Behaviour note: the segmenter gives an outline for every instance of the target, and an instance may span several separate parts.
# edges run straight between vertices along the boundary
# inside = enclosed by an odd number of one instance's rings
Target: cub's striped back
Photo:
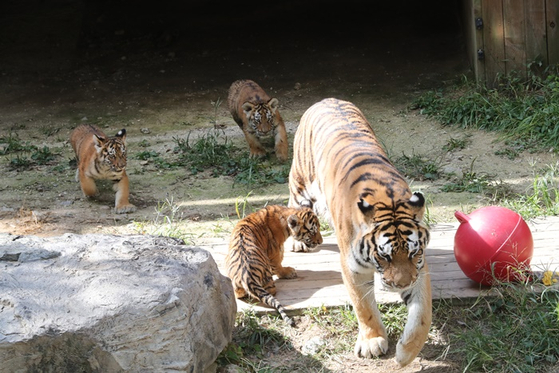
[[[273,277],[274,273],[280,278],[288,279],[297,277],[294,267],[282,267],[283,255],[283,245],[286,239],[291,236],[312,247],[316,246],[322,243],[318,218],[310,209],[297,209],[274,205],[267,207],[249,215],[237,223],[232,233],[228,253],[225,260],[228,275],[232,281],[236,298],[253,297],[272,307],[276,308],[284,320],[291,325],[295,323],[288,316],[285,309],[275,297],[276,289]]]

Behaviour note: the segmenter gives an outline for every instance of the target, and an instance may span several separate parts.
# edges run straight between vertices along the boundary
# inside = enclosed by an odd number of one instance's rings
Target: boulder
[[[236,312],[236,304],[230,280],[222,275],[209,252],[200,248],[186,246],[182,241],[171,238],[149,236],[69,235],[46,238],[0,234],[0,372],[28,372],[32,371],[69,372],[160,372],[164,371],[203,372],[210,367],[224,347],[231,341]]]

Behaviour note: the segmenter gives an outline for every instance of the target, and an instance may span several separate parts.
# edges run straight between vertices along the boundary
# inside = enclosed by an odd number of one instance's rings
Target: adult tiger
[[[76,127],[72,132],[70,138],[71,144],[75,152],[78,165],[76,175],[76,180],[79,181],[83,194],[87,197],[92,197],[97,194],[96,179],[113,180],[113,189],[116,193],[115,198],[115,212],[119,214],[121,213],[134,212],[137,208],[129,202],[129,180],[126,171],[127,158],[126,157],[126,130],[122,129],[113,137],[106,136],[97,126],[83,124]]]
[[[409,186],[387,157],[368,122],[360,110],[350,102],[329,98],[316,103],[307,110],[302,117],[294,139],[294,154],[289,183],[290,194],[289,207],[308,206],[328,220],[335,230],[340,251],[343,281],[348,291],[359,323],[359,332],[354,350],[356,355],[364,357],[378,356],[387,352],[388,347],[387,336],[375,299],[373,283],[375,271],[380,273],[383,286],[389,290],[399,292],[408,309],[408,321],[397,345],[395,359],[402,367],[409,364],[417,355],[426,341],[431,324],[432,312],[430,277],[423,253],[429,241],[429,231],[422,221],[425,209],[425,200],[421,193],[411,193]]]
[[[228,97],[228,105],[233,118],[243,132],[246,140],[249,146],[251,157],[262,157],[266,155],[266,151],[260,141],[261,138],[271,135],[275,135],[275,153],[279,161],[283,162],[287,160],[288,154],[288,143],[285,125],[279,111],[279,103],[277,98],[271,98],[258,84],[251,80],[238,80],[233,82],[229,90]]]

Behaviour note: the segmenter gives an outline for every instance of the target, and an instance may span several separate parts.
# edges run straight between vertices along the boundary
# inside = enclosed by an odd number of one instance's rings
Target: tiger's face
[[[318,217],[311,209],[303,208],[295,214],[288,217],[288,224],[291,234],[295,240],[302,242],[310,248],[313,248],[323,243],[323,240],[320,231],[320,223]]]
[[[125,130],[120,130],[115,137],[105,138],[96,135],[97,142],[95,146],[99,156],[99,165],[107,172],[116,173],[120,173],[125,170],[127,163],[125,137]]]
[[[276,119],[276,111],[278,107],[278,101],[276,98],[272,98],[268,103],[254,104],[250,102],[245,102],[242,107],[244,113],[247,119],[247,127],[246,129],[249,133],[254,134],[259,137],[264,137],[272,134],[277,126]]]
[[[384,287],[394,291],[403,291],[414,286],[420,275],[425,263],[424,252],[429,240],[429,234],[427,229],[413,220],[407,220],[378,226],[370,233],[361,238],[360,252],[374,267],[377,272],[381,274],[381,280]]]

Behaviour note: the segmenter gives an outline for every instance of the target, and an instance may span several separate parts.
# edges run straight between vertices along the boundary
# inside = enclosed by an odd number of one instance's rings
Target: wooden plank
[[[526,62],[529,64],[536,61],[541,62],[543,67],[548,65],[546,34],[546,21],[545,0],[524,0],[526,22],[525,27],[525,44]],[[534,73],[538,73],[541,71],[538,65],[532,67]]]
[[[551,65],[555,64],[559,64],[559,0],[546,0],[546,23],[547,41],[547,45],[548,63]]]
[[[503,20],[505,61],[505,73],[509,75],[514,72],[519,73],[521,77],[526,77],[526,48],[525,25],[526,16],[524,9],[524,0],[503,0]]]
[[[278,299],[290,312],[298,312],[309,307],[332,307],[348,305],[350,301],[341,274],[339,252],[335,237],[325,237],[325,242],[316,252],[306,253],[285,252],[284,265],[296,268],[299,277],[291,280],[280,279],[276,281]],[[492,294],[491,288],[482,286],[467,278],[460,269],[454,257],[453,248],[454,235],[459,226],[457,222],[432,226],[431,231],[436,246],[426,249],[426,259],[430,269],[433,299],[466,299]],[[529,222],[534,241],[534,254],[531,264],[532,271],[559,270],[559,245],[556,238],[559,230],[559,217],[550,217]],[[388,292],[381,289],[380,282],[376,274],[375,287],[375,295],[378,303],[392,303],[401,301],[398,293]],[[224,274],[224,261],[227,250],[227,243],[208,247],[220,269]],[[262,305],[248,303],[242,300],[237,300],[238,310],[251,309],[259,313],[276,311]]]
[[[501,0],[493,0],[489,1],[482,1],[482,13],[484,17],[484,25],[483,34],[485,57],[485,64],[486,82],[489,87],[495,87],[497,76],[505,74],[505,53],[504,36],[503,13],[503,4]]]
[[[485,84],[485,68],[484,61],[479,59],[477,51],[484,48],[483,35],[483,29],[478,30],[475,23],[478,18],[483,19],[481,0],[465,0],[463,4],[462,12],[465,26],[465,33],[467,53],[476,81],[482,84]]]

